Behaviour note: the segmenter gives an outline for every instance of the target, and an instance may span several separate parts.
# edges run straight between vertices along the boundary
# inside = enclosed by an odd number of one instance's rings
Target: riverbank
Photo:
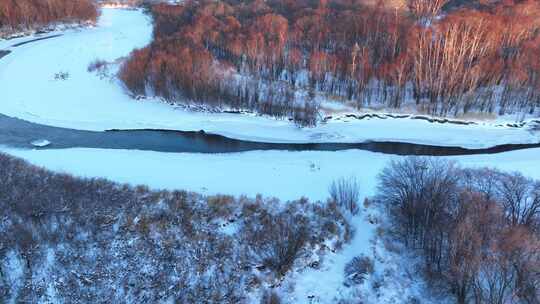
[[[0,50],[0,59],[1,59],[11,53],[11,51],[5,50]]]
[[[486,148],[507,144],[527,144],[540,142],[540,132],[530,131],[535,123],[531,121],[523,125],[498,121],[492,122],[448,121],[415,115],[391,114],[364,115],[360,113],[341,113],[327,118],[315,128],[299,128],[293,122],[247,113],[215,113],[207,111],[198,111],[188,106],[172,106],[162,101],[153,99],[135,100],[126,94],[114,76],[120,62],[135,48],[143,47],[151,40],[152,28],[147,16],[141,10],[124,10],[103,8],[97,27],[67,31],[63,36],[19,46],[9,55],[0,60],[0,82],[4,83],[0,113],[41,124],[80,130],[102,131],[112,129],[162,129],[188,131],[203,131],[241,140],[277,143],[353,143],[370,141],[397,142],[470,148]],[[105,72],[99,75],[88,72],[88,65],[98,58],[109,63]],[[28,84],[32,84],[33,90],[26,89]],[[60,74],[68,76],[59,78],[54,76]]]
[[[329,184],[336,178],[352,176],[356,176],[362,189],[362,195],[368,196],[375,192],[376,177],[380,171],[389,162],[403,157],[355,150],[336,152],[299,152],[277,151],[258,151],[239,153],[217,154],[169,153],[129,150],[87,149],[41,150],[15,149],[1,146],[1,151],[27,160],[35,165],[42,166],[58,172],[65,172],[84,177],[104,177],[121,183],[144,184],[156,189],[183,189],[210,194],[222,193],[253,196],[260,193],[266,196],[274,196],[284,200],[294,199],[303,196],[318,200],[326,198]],[[459,156],[447,158],[458,161],[464,166],[481,167],[492,167],[507,171],[518,171],[527,176],[540,179],[539,160],[540,148],[489,155]]]

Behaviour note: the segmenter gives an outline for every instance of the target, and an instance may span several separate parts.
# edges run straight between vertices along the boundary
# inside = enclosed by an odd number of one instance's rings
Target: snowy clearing
[[[113,77],[120,61],[134,49],[146,45],[151,40],[152,28],[147,16],[140,11],[104,8],[97,27],[69,30],[59,37],[37,41],[14,48],[9,47],[14,44],[34,39],[29,37],[0,42],[0,49],[11,50],[10,54],[0,60],[0,82],[4,84],[0,113],[37,123],[83,130],[132,129],[167,129],[189,131],[201,130],[238,139],[271,142],[336,142],[395,141],[476,148],[481,148],[510,143],[540,143],[540,132],[529,131],[527,127],[519,128],[500,125],[501,121],[491,122],[479,122],[474,125],[443,124],[408,118],[392,119],[373,118],[358,120],[343,113],[314,128],[299,128],[287,120],[279,120],[251,114],[213,113],[192,111],[182,107],[174,107],[161,101],[152,99],[137,101],[125,94],[117,79]],[[105,73],[91,73],[87,71],[89,64],[97,59],[104,60],[110,63]]]

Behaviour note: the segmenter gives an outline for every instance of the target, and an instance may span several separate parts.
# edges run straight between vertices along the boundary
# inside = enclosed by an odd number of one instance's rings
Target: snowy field
[[[34,122],[55,126],[86,130],[127,129],[170,129],[190,131],[202,130],[238,139],[275,142],[359,142],[368,140],[395,141],[480,148],[509,143],[531,143],[540,141],[540,132],[532,133],[525,129],[499,126],[494,122],[468,126],[432,123],[426,121],[409,119],[369,119],[359,120],[343,117],[331,120],[314,128],[298,128],[292,122],[247,114],[236,114],[196,112],[174,107],[158,100],[135,101],[127,95],[114,75],[120,61],[135,48],[142,47],[151,42],[152,28],[147,16],[140,11],[104,8],[97,27],[66,31],[63,36],[31,43],[15,48],[9,48],[15,43],[28,40],[33,37],[21,38],[9,41],[0,41],[0,49],[8,49],[13,52],[0,60],[0,82],[2,86],[2,99],[0,103],[0,113]],[[103,77],[87,71],[88,65],[96,59],[110,61],[109,77]],[[59,79],[58,74],[67,76]]]

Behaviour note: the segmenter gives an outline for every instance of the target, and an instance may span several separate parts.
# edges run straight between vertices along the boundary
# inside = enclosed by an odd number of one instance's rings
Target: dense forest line
[[[120,77],[133,95],[158,95],[170,101],[190,100],[205,104],[253,110],[270,115],[295,118],[301,125],[316,123],[320,97],[354,102],[358,108],[373,105],[399,108],[407,103],[416,106],[419,111],[445,116],[471,112],[508,113],[536,113],[540,102],[540,67],[537,58],[540,53],[540,3],[536,1],[470,1],[468,5],[453,5],[451,10],[441,11],[450,1],[407,0],[407,9],[390,9],[381,1],[349,0],[288,0],[212,1],[187,1],[180,5],[155,4],[151,11],[154,21],[154,40],[148,47],[133,52],[120,71]]]
[[[34,29],[55,23],[62,22],[70,22],[95,21],[98,15],[97,5],[94,0],[2,0],[0,3],[0,33],[9,33]]]
[[[248,295],[259,297],[268,286],[273,286],[294,269],[308,267],[325,252],[337,250],[352,237],[353,232],[336,203],[312,203],[305,199],[283,203],[273,199],[220,196],[203,196],[182,191],[151,191],[144,187],[132,187],[98,179],[82,179],[63,174],[55,174],[0,153],[0,303],[249,303]]]
[[[490,169],[463,169],[453,162],[424,158],[410,158],[403,161],[394,162],[380,174],[377,202],[387,211],[390,222],[390,235],[404,243],[407,248],[422,258],[426,278],[432,288],[451,292],[458,304],[495,304],[516,303],[531,304],[540,303],[540,182],[525,177],[518,173],[506,173]]]

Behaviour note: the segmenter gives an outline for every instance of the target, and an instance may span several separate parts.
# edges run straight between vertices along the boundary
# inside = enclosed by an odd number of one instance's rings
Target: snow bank
[[[268,196],[274,196],[284,200],[296,199],[303,196],[315,200],[326,199],[330,183],[335,179],[341,177],[356,176],[362,188],[362,195],[369,196],[374,194],[377,176],[381,170],[389,161],[400,157],[365,151],[317,152],[259,151],[241,153],[219,154],[199,154],[97,149],[33,150],[23,150],[4,147],[0,147],[0,151],[28,160],[32,163],[52,170],[70,173],[78,176],[95,177],[104,177],[118,182],[134,184],[146,184],[153,188],[183,189],[210,194],[222,193],[226,194],[254,196],[259,193]],[[507,171],[520,171],[525,175],[540,179],[540,149],[529,149],[498,154],[450,157],[464,166],[485,166],[498,168]]]

